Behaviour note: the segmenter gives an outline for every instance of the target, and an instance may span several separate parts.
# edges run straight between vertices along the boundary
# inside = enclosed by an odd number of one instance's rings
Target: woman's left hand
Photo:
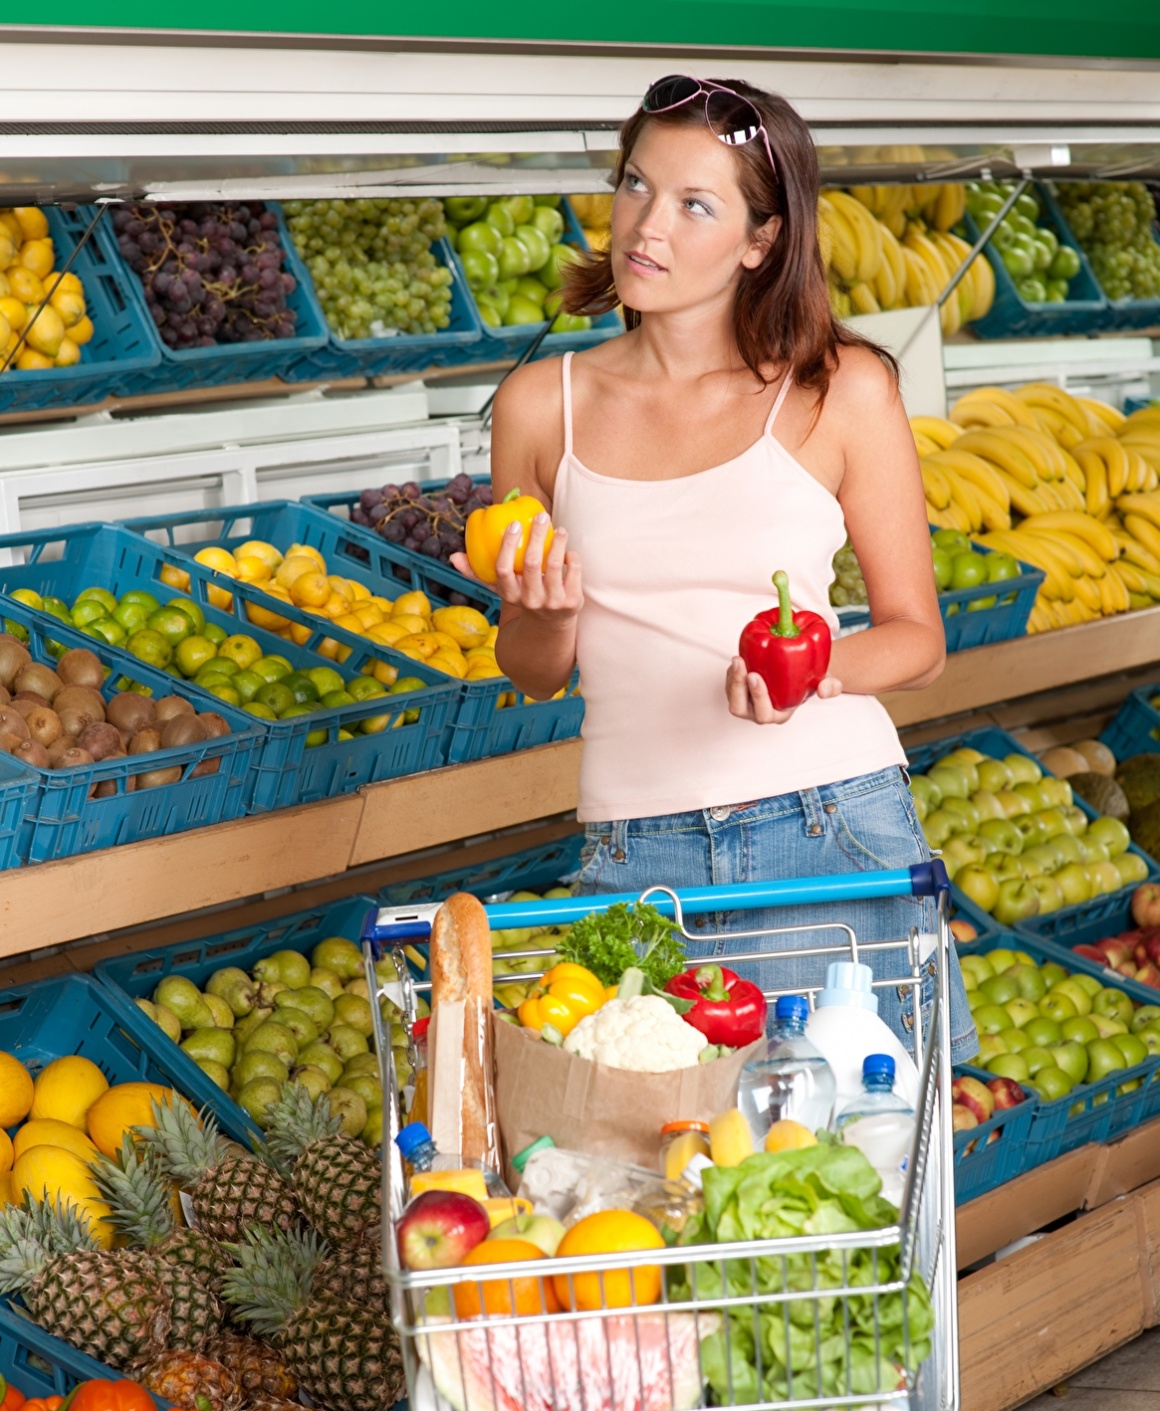
[[[730,713],[736,717],[763,725],[787,723],[796,708],[778,711],[771,703],[765,681],[756,673],[748,672],[744,661],[739,655],[731,661],[726,680],[726,695]],[[819,684],[815,694],[821,699],[834,698],[842,693],[842,681],[828,674]]]

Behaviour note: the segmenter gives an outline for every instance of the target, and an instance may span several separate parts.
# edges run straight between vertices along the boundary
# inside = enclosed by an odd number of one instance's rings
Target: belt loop
[[[628,825],[627,820],[618,820],[613,823],[612,838],[612,858],[614,862],[623,863],[627,861],[627,833]]]
[[[811,788],[799,792],[803,816],[804,831],[807,836],[815,837],[823,835],[825,830],[820,794],[817,788]]]

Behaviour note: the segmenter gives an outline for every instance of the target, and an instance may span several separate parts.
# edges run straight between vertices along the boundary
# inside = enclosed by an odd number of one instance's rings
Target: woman
[[[909,793],[898,736],[875,694],[930,684],[943,669],[945,642],[933,580],[920,471],[891,358],[832,319],[817,241],[818,168],[808,127],[785,101],[737,81],[710,82],[679,76],[656,83],[622,129],[609,250],[569,269],[563,305],[574,312],[626,311],[627,333],[585,353],[525,365],[502,385],[494,406],[491,457],[496,499],[518,486],[548,507],[556,532],[545,557],[548,516],[533,525],[521,575],[512,571],[519,530],[503,541],[496,585],[505,602],[496,652],[519,690],[542,700],[560,690],[578,661],[587,705],[578,815],[587,831],[581,892],[638,892],[655,883],[681,887],[909,866],[929,857]],[[828,598],[832,559],[848,532],[864,573],[874,626],[834,642],[830,673],[797,710],[774,710],[764,684],[734,653],[743,624],[773,603],[772,572],[787,570],[795,608],[819,612],[837,629]],[[854,926],[860,941],[895,940],[934,926],[931,903],[911,899],[696,917],[706,935],[839,919]],[[767,989],[820,983],[826,960],[804,957],[749,968]],[[954,1058],[967,1058],[977,1048],[956,959],[951,979]],[[909,1047],[913,1034],[913,991],[879,989],[880,1013]],[[690,947],[694,957],[763,948],[736,937]],[[905,969],[904,953],[867,955],[884,979]],[[842,939],[800,933],[765,945],[807,947]],[[933,968],[928,966],[922,1003],[933,999]]]

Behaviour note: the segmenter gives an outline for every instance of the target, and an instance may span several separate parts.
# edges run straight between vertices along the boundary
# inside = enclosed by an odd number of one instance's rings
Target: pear
[[[365,1100],[357,1093],[346,1087],[333,1087],[327,1095],[332,1114],[341,1118],[342,1122],[341,1130],[351,1136],[358,1136],[365,1126],[368,1118],[368,1109]]]
[[[301,988],[307,985],[310,979],[311,963],[307,957],[296,951],[282,950],[260,960],[253,967],[254,977],[263,982],[279,982],[290,988]]]
[[[219,997],[227,1003],[235,1017],[242,1018],[249,1014],[257,1002],[257,987],[246,972],[236,967],[227,967],[214,972],[206,983],[206,993]]]
[[[367,1036],[359,1030],[345,1024],[336,1024],[331,1026],[328,1035],[328,1042],[344,1063],[357,1054],[370,1051]]]
[[[331,1083],[338,1083],[344,1073],[343,1062],[329,1045],[320,1039],[303,1046],[299,1051],[298,1060],[301,1065],[321,1069],[327,1076]]]
[[[198,1066],[212,1082],[224,1092],[228,1092],[230,1084],[230,1073],[222,1064],[206,1059],[198,1061]]]
[[[314,947],[310,958],[313,966],[325,968],[334,972],[343,980],[355,978],[363,972],[363,957],[359,946],[341,936],[331,936],[322,940]]]
[[[331,1080],[325,1072],[319,1068],[309,1065],[295,1070],[294,1081],[303,1087],[315,1098],[322,1094],[330,1091],[332,1085]]]
[[[371,1148],[378,1148],[382,1146],[384,1121],[383,1107],[379,1106],[370,1110],[367,1121],[360,1134],[362,1141]]]
[[[231,1076],[235,1086],[239,1089],[258,1078],[269,1078],[281,1084],[289,1079],[289,1069],[276,1055],[260,1050],[252,1050],[241,1054],[234,1065]]]
[[[333,970],[317,966],[311,969],[310,986],[320,989],[332,999],[343,992],[343,980]]]
[[[246,1039],[244,1049],[246,1053],[256,1050],[271,1053],[278,1058],[289,1068],[297,1061],[298,1045],[292,1032],[282,1024],[272,1019],[262,1024]]]
[[[226,1000],[216,995],[206,992],[203,996],[203,1000],[213,1016],[215,1028],[223,1029],[233,1029],[235,1022],[235,1013]]]
[[[210,1028],[194,1030],[181,1045],[182,1050],[197,1062],[205,1060],[212,1061],[227,1069],[233,1064],[236,1054],[236,1046],[233,1033],[223,1029]]]
[[[171,975],[162,980],[157,986],[152,998],[155,1004],[163,1005],[173,1013],[184,1030],[214,1027],[212,1015],[197,987],[185,977]]]
[[[175,1043],[179,1043],[181,1039],[182,1027],[177,1017],[170,1009],[163,1005],[158,1004],[154,1006],[156,1014],[156,1022],[163,1032]]]
[[[272,1079],[260,1078],[246,1084],[238,1091],[236,1101],[260,1127],[264,1127],[269,1107],[281,1097],[281,1085]]]
[[[363,975],[347,982],[343,987],[346,994],[356,996],[369,1001],[370,993],[367,981]]]
[[[342,1075],[344,1081],[347,1075],[370,1072],[377,1076],[379,1072],[379,1060],[374,1053],[368,1052],[356,1055],[347,1062]]]
[[[335,1002],[320,988],[309,986],[301,988],[284,990],[276,996],[274,1001],[275,1009],[281,1014],[291,1009],[295,1009],[305,1013],[314,1023],[320,1031],[328,1028],[335,1016]]]
[[[248,1015],[235,1024],[234,1034],[239,1047],[243,1046],[250,1035],[273,1015],[274,1011],[272,1006],[267,1007],[257,1007]]]
[[[349,1026],[356,1029],[368,1037],[373,1033],[373,1015],[369,1004],[365,999],[353,994],[343,994],[333,1002],[334,1020],[337,1024]]]
[[[369,1073],[361,1073],[348,1079],[344,1077],[341,1087],[356,1093],[363,1098],[369,1111],[378,1106],[382,1107],[383,1099],[382,1089],[377,1077]]]
[[[319,1038],[319,1028],[305,1011],[289,1007],[278,1011],[278,1022],[286,1027],[294,1036],[300,1048],[314,1042]]]

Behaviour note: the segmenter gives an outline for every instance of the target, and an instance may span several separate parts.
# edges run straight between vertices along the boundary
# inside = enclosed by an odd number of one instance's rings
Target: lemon
[[[243,557],[257,557],[266,562],[272,574],[283,561],[283,555],[276,547],[264,541],[246,541],[235,550],[235,557],[239,559]]]
[[[72,341],[81,346],[91,341],[94,333],[94,327],[90,318],[86,315],[71,326],[69,331]]]
[[[80,348],[72,339],[66,336],[61,342],[55,357],[56,366],[63,367],[78,365],[81,360]]]
[[[27,239],[20,249],[18,257],[20,265],[29,270],[43,281],[53,268],[54,260],[54,249],[51,239]]]
[[[190,587],[190,578],[187,572],[169,563],[164,563],[161,568],[159,574],[160,581],[171,587],[177,588],[181,591],[188,591]]]
[[[25,1196],[37,1202],[48,1201],[73,1206],[81,1216],[88,1220],[91,1233],[101,1248],[111,1248],[115,1234],[114,1228],[108,1221],[111,1209],[101,1196],[88,1164],[71,1150],[41,1144],[30,1149],[16,1161],[12,1174],[13,1188],[18,1199]]]
[[[41,280],[29,270],[20,265],[13,265],[8,268],[7,273],[12,293],[15,297],[24,301],[26,305],[36,306],[43,302],[45,293]]]
[[[430,602],[426,594],[420,591],[413,591],[404,594],[395,600],[393,607],[393,616],[397,618],[410,615],[419,617],[425,620],[430,618],[432,610]]]
[[[384,620],[384,614],[376,605],[368,601],[357,602],[352,614],[359,622],[363,631],[382,624]]]
[[[86,308],[83,296],[69,291],[63,291],[58,287],[51,296],[50,302],[57,311],[68,328],[75,326],[86,314]]]
[[[451,637],[462,648],[467,649],[485,645],[490,631],[490,625],[482,613],[469,607],[459,606],[437,609],[432,615],[432,624],[435,630]]]
[[[39,370],[46,370],[55,366],[53,358],[26,346],[24,350],[18,356],[15,364],[18,370],[24,371]]]
[[[236,573],[237,566],[233,554],[223,548],[212,546],[199,550],[194,556],[196,562],[215,571],[223,572],[232,575]]]
[[[316,571],[308,571],[296,576],[289,586],[291,601],[296,605],[302,607],[323,607],[332,596],[332,585],[325,575]]]
[[[51,1119],[38,1119],[26,1122],[17,1131],[13,1140],[14,1159],[18,1159],[34,1146],[47,1145],[71,1151],[83,1160],[92,1162],[98,1155],[97,1148],[82,1130],[68,1123]]]
[[[391,623],[403,627],[408,635],[429,631],[429,618],[413,613],[395,613],[391,619]]]
[[[288,554],[277,568],[274,576],[275,582],[288,590],[297,578],[305,574],[315,574],[320,572],[317,562],[313,556],[302,554]]]
[[[366,635],[372,640],[383,645],[390,646],[408,635],[407,627],[393,620],[389,620],[376,625],[368,629]]]
[[[0,1127],[0,1177],[6,1176],[12,1168],[15,1158],[12,1141],[4,1130]]]
[[[453,655],[449,651],[443,650],[435,653],[427,659],[427,665],[433,668],[461,679],[465,677],[468,669],[467,664],[461,654],[457,653]]]
[[[5,318],[13,331],[18,332],[23,329],[28,316],[27,309],[23,302],[9,295],[0,298],[0,312]]]
[[[26,341],[33,349],[50,357],[55,357],[65,337],[66,331],[61,315],[50,305],[41,308],[35,320],[31,320],[26,331]]]
[[[32,1078],[22,1063],[11,1054],[0,1052],[0,1129],[12,1127],[24,1120],[33,1104],[34,1088]]]
[[[37,206],[13,207],[12,213],[19,225],[20,230],[25,240],[42,240],[48,237],[49,229],[47,220],[42,210]]]
[[[773,1124],[764,1139],[764,1151],[774,1153],[817,1146],[817,1139],[813,1132],[802,1124],[791,1119],[781,1119]]]
[[[312,546],[294,542],[287,550],[284,558],[289,559],[296,556],[304,556],[309,557],[313,560],[319,571],[326,574],[326,563],[324,557],[318,549]]]
[[[46,1118],[62,1121],[83,1129],[87,1111],[110,1085],[101,1070],[90,1060],[81,1056],[66,1056],[50,1062],[35,1079],[33,1098],[29,1114],[34,1119]]]
[[[371,597],[370,590],[364,585],[353,580],[348,580],[349,588],[352,597],[355,602],[362,602],[369,601]]]

